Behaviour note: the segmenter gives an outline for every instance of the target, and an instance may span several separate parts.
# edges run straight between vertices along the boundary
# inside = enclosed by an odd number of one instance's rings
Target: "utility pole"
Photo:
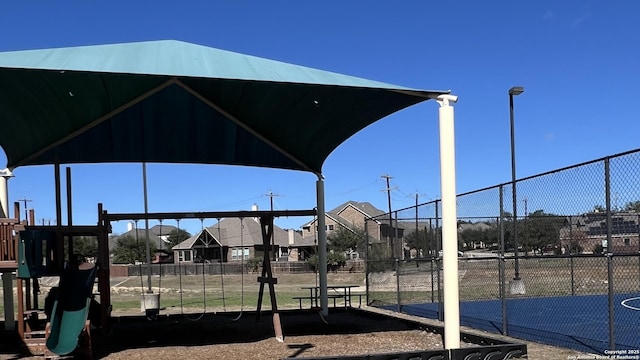
[[[389,221],[389,227],[388,232],[389,245],[391,249],[391,254],[394,259],[396,256],[396,250],[394,244],[393,233],[392,229],[393,225],[392,216],[391,197],[390,196],[392,188],[390,186],[390,181],[393,177],[386,174],[380,177],[386,179],[386,189],[382,190],[387,192],[388,201]]]
[[[28,211],[27,204],[28,202],[32,202],[32,200],[28,199],[26,197],[23,199],[17,200],[24,202],[25,219],[27,222],[27,226],[29,223]]]
[[[271,229],[271,233],[272,239],[271,238],[272,245],[271,243],[272,248],[273,258],[274,261],[277,261],[277,258],[275,248],[275,233],[274,229]],[[274,194],[270,189],[268,194],[266,194],[270,199],[270,211],[273,212],[273,198],[281,195],[275,194]]]
[[[419,196],[418,192],[416,192],[415,197],[415,244],[416,244],[418,248],[416,250],[416,258],[419,258],[421,249],[420,244],[421,244],[420,240],[419,225],[419,215],[418,202]],[[411,257],[411,252],[409,252],[409,256]]]
[[[529,254],[527,249],[526,251],[528,244],[529,240],[527,231],[528,209],[528,200],[525,196],[523,199],[524,205],[524,211],[525,215],[524,220],[524,231],[523,233],[524,237],[523,246],[525,246],[525,255]],[[535,255],[535,250],[534,253]]]

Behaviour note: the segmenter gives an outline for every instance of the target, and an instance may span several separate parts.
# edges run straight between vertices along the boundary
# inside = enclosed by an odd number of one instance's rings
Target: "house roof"
[[[327,211],[325,215],[330,218],[344,226],[350,227],[352,225],[349,220],[346,219],[339,215],[347,208],[350,207],[355,209],[363,214],[363,217],[367,217],[372,218],[384,214],[382,210],[378,209],[369,202],[359,202],[350,200],[328,211]],[[304,228],[312,226],[316,222],[316,218],[307,223],[302,226]]]
[[[360,212],[365,216],[371,217],[375,217],[384,214],[385,212],[377,208],[368,202],[359,202],[350,200],[329,211],[331,213],[339,216],[339,214],[343,212],[347,207],[351,207],[356,209]]]
[[[611,218],[611,233],[615,235],[618,234],[638,234],[640,231],[640,226],[638,216],[638,213],[623,213],[613,214]],[[592,216],[591,219],[595,220],[586,224],[586,234],[590,236],[599,236],[606,235],[608,230],[607,225],[606,218]]]
[[[458,226],[458,231],[472,230],[475,231],[481,231],[493,229],[496,227],[484,222],[476,222],[474,223],[459,223]]]
[[[163,225],[155,225],[149,229],[151,233],[157,236],[167,236],[171,234],[171,232],[176,231],[178,228],[174,226],[162,224]]]
[[[109,237],[109,247],[114,248],[117,243],[118,239],[129,236],[142,242],[144,242],[146,238],[146,229],[142,228],[138,228],[126,232],[117,236]],[[157,249],[167,248],[167,244],[156,234],[151,230],[154,228],[149,228],[149,237],[150,243],[154,244]],[[159,229],[156,229],[157,232]]]
[[[149,235],[151,243],[155,244],[156,248],[163,249],[169,245],[163,241],[161,237],[165,236],[169,236],[171,232],[177,230],[177,227],[170,225],[158,225],[153,226],[149,228]],[[109,240],[109,247],[112,248],[116,245],[118,238],[126,236],[130,236],[135,239],[136,235],[135,228],[119,235],[110,237]],[[146,229],[138,227],[138,236],[137,238],[143,241],[146,237]]]
[[[411,233],[416,231],[416,222],[414,221],[398,221],[397,223],[397,227],[401,229],[405,230],[405,234]],[[419,231],[420,231],[426,228],[429,230],[430,226],[435,226],[435,224],[429,224],[429,222],[419,221],[418,220],[417,226]]]
[[[217,238],[219,237],[217,232],[213,233],[210,227],[203,229],[194,235],[174,246],[171,250],[178,250],[189,249],[193,247],[200,239],[202,242],[202,244],[206,244],[217,247],[221,245]]]
[[[242,219],[238,218],[224,218],[217,223],[206,228],[172,248],[174,250],[190,249],[202,235],[205,232],[214,238],[221,246],[232,247],[262,245],[262,228],[258,220],[251,218]],[[274,241],[277,246],[288,247],[290,232],[282,229],[274,225]],[[302,237],[298,232],[292,231],[293,241],[296,246],[301,242]]]

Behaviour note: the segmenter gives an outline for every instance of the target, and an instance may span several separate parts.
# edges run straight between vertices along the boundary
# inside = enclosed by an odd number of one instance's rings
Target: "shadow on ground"
[[[156,320],[148,320],[144,317],[126,317],[114,318],[111,332],[105,336],[95,335],[93,345],[94,355],[99,358],[128,349],[137,349],[149,347],[207,345],[255,342],[275,337],[272,314],[264,311],[258,320],[255,312],[246,312],[237,320],[239,313],[207,314],[196,322],[182,315],[159,316]],[[284,337],[291,336],[370,333],[375,332],[409,330],[418,328],[417,324],[376,314],[350,310],[333,310],[325,322],[316,311],[281,311],[280,316]]]

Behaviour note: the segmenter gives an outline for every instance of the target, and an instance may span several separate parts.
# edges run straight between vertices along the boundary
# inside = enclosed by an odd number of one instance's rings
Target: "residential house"
[[[263,258],[265,250],[262,235],[262,227],[258,219],[252,218],[223,218],[217,223],[204,229],[172,248],[175,263],[184,262],[235,262],[256,257]],[[301,234],[291,229],[285,230],[274,225],[272,238],[269,243],[273,248],[273,258],[277,261],[295,261],[299,260],[298,251],[302,238]]]
[[[332,233],[341,227],[355,231],[358,230],[365,230],[365,219],[369,219],[366,222],[366,233],[368,234],[370,243],[381,244],[391,250],[391,237],[396,244],[403,244],[404,228],[397,226],[389,226],[389,218],[380,218],[385,212],[378,209],[368,202],[348,201],[325,213],[325,226],[327,237],[330,237]],[[302,235],[304,243],[317,243],[317,219],[314,219],[302,226]],[[351,253],[350,258],[355,258],[365,254]]]
[[[165,262],[170,260],[171,255],[169,247],[169,237],[171,233],[177,230],[176,226],[158,224],[149,228],[149,238],[150,242],[158,251],[152,255],[152,262]],[[137,227],[134,222],[127,223],[127,231],[119,235],[110,237],[109,240],[109,248],[113,250],[117,243],[118,239],[126,237],[130,237],[144,243],[147,236],[147,231],[144,227]]]
[[[611,214],[611,227],[610,240],[608,240],[608,226],[606,213],[602,212],[594,212],[585,214],[578,216],[568,217],[567,221],[567,225],[560,229],[560,237],[561,247],[567,252],[578,249],[588,253],[592,252],[597,248],[602,248],[609,252],[618,253],[637,253],[640,249],[639,237],[640,235],[640,214],[632,211],[626,211]]]

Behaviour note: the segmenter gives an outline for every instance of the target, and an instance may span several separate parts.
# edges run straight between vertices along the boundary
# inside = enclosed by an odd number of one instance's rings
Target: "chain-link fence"
[[[640,174],[640,151],[633,151],[515,181],[516,197],[511,182],[457,196],[460,313],[462,324],[521,338],[603,354],[607,350],[640,350],[640,339],[637,335],[640,316],[640,184],[636,180]],[[367,292],[369,304],[443,320],[443,299],[441,225],[441,202],[437,200],[365,220],[367,247]]]

